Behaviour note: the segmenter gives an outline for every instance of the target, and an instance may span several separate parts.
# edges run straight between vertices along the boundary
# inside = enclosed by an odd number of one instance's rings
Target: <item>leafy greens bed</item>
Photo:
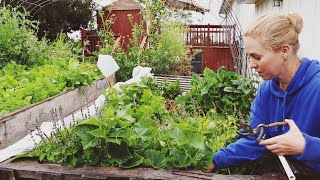
[[[0,116],[45,99],[49,97],[73,88],[92,83],[94,79],[98,77],[101,73],[95,65],[88,63],[79,63],[79,56],[76,52],[81,52],[81,49],[77,50],[72,42],[60,35],[54,42],[48,42],[45,38],[38,40],[37,35],[38,23],[35,21],[31,21],[27,19],[28,14],[22,10],[14,9],[9,9],[5,7],[0,7],[0,97]]]
[[[38,66],[28,67],[24,65],[20,65],[15,63],[10,63],[0,70],[0,116],[40,101],[70,89],[92,83],[95,78],[97,78],[100,73],[96,65],[85,63],[79,63],[78,60],[70,59],[65,59],[63,60],[57,61]]]
[[[81,121],[67,129],[54,131],[49,138],[45,138],[32,152],[16,157],[35,157],[42,161],[48,161],[61,163],[68,167],[73,167],[86,165],[109,166],[116,166],[124,168],[131,168],[137,166],[160,168],[185,168],[202,169],[211,163],[213,152],[234,141],[238,130],[235,115],[221,109],[217,109],[217,105],[205,106],[208,110],[201,106],[204,99],[199,99],[191,95],[197,92],[197,87],[204,83],[212,83],[208,89],[208,93],[213,90],[209,89],[225,86],[222,97],[226,95],[246,96],[246,100],[250,101],[254,95],[254,88],[251,93],[246,94],[239,91],[230,91],[230,88],[239,89],[244,88],[238,82],[241,78],[236,74],[220,70],[216,73],[207,69],[200,83],[198,77],[194,77],[191,92],[176,97],[168,96],[168,92],[179,91],[178,82],[171,84],[167,82],[165,86],[158,86],[155,79],[147,78],[141,82],[122,86],[120,91],[112,88],[107,91],[105,104],[97,116]],[[186,103],[174,103],[174,99],[187,97],[200,106],[192,108],[186,108]],[[215,77],[217,81],[209,81]],[[223,97],[220,101],[227,100]],[[252,86],[252,80],[248,85]]]

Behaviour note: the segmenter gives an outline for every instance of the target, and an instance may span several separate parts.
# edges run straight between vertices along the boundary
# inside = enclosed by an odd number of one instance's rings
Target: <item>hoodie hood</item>
[[[320,72],[320,65],[319,61],[314,60],[310,60],[307,58],[302,58],[301,63],[294,76],[288,86],[285,93],[280,88],[278,84],[278,80],[276,79],[271,80],[271,92],[275,95],[279,97],[282,97],[286,95],[284,94],[292,94],[296,92],[313,78],[316,73]]]

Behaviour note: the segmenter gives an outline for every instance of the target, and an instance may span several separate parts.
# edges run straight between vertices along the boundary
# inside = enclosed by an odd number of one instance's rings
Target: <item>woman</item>
[[[255,99],[251,106],[249,123],[253,128],[260,124],[269,124],[275,122],[285,121],[289,126],[284,126],[269,128],[266,135],[266,140],[259,141],[251,137],[244,137],[217,152],[213,156],[213,164],[207,168],[207,171],[216,171],[223,168],[237,165],[249,160],[256,160],[260,158],[270,151],[278,155],[284,155],[298,161],[317,172],[320,172],[320,67],[319,62],[303,58],[301,59],[296,55],[299,48],[299,42],[298,38],[303,26],[303,19],[296,13],[285,15],[277,14],[267,15],[262,17],[248,29],[244,36],[244,45],[246,53],[250,58],[250,66],[255,69],[264,81],[258,91]]]

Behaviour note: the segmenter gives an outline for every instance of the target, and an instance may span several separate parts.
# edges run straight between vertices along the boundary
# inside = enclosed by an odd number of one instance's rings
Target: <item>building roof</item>
[[[143,7],[142,3],[141,5],[137,0],[104,0],[102,4],[102,2],[101,0],[99,1],[97,0],[98,4],[99,4],[105,8],[103,9],[108,9],[109,11],[111,7],[112,10],[135,10],[142,9]],[[201,1],[189,0],[164,0],[164,2],[168,7],[180,9],[189,10],[198,12],[202,13],[210,11],[209,10],[200,4]]]
[[[206,8],[201,5],[193,0],[164,0],[164,1],[169,7],[173,7],[179,9],[194,11],[202,13],[207,12],[210,10]]]
[[[111,10],[109,9],[114,10],[138,10],[142,9],[142,7],[139,3],[134,0],[118,0],[104,7],[104,9]]]

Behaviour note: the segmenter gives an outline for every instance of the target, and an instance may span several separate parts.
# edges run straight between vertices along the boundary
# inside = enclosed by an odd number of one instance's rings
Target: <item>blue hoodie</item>
[[[290,157],[301,162],[312,169],[313,169],[320,173],[320,66],[319,62],[303,58],[301,64],[287,88],[285,92],[281,90],[276,79],[264,81],[258,91],[254,101],[251,106],[250,115],[250,121],[249,123],[253,128],[262,123],[267,124],[283,121],[286,119],[293,119],[305,137],[306,143],[304,151],[301,155],[295,155]],[[213,155],[213,159],[216,165],[215,171],[226,167],[235,166],[249,160],[257,160],[270,151],[265,146],[259,145],[259,142],[252,137],[242,137],[235,142],[222,149]],[[266,138],[277,136],[285,133],[289,130],[289,126],[280,126],[271,128],[267,131]]]

